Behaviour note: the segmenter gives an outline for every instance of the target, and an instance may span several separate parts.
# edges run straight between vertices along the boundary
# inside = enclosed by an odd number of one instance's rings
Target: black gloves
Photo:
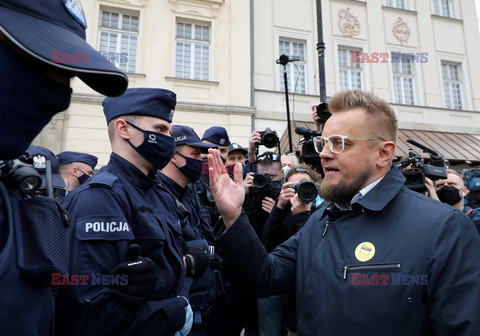
[[[204,247],[196,246],[191,249],[184,255],[186,264],[186,275],[193,278],[197,279],[202,277],[206,270],[208,266],[209,262],[209,256],[207,251]]]
[[[121,303],[132,307],[136,307],[146,302],[153,292],[154,291],[157,279],[157,273],[155,264],[151,259],[142,257],[140,256],[141,250],[140,246],[137,244],[133,244],[128,246],[126,254],[127,261],[117,266],[111,273],[115,275],[128,275],[128,283],[123,285],[109,285],[112,290],[111,294]]]

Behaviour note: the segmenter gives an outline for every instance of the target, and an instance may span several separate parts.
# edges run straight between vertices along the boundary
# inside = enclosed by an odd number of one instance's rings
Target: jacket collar
[[[388,203],[398,194],[403,187],[406,179],[400,171],[396,168],[392,168],[377,185],[358,201],[355,203],[358,204],[363,208],[373,211],[379,211],[383,210]]]
[[[155,174],[146,175],[133,164],[117,154],[112,152],[108,165],[113,167],[116,173],[122,176],[127,180],[133,185],[143,190],[146,190],[156,185],[157,181]]]
[[[184,195],[185,195],[187,189],[186,187],[184,188],[177,183],[166,175],[162,173],[159,171],[157,175],[159,182],[164,185],[167,189],[171,191],[177,199],[182,200]]]

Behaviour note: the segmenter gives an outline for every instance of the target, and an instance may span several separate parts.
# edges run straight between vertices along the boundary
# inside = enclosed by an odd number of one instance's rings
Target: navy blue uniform
[[[12,192],[7,190],[2,181],[0,181],[0,273],[0,300],[2,307],[0,310],[0,320],[1,322],[0,333],[4,335],[35,335],[46,336],[51,335],[54,308],[53,301],[53,296],[49,286],[42,286],[31,281],[21,274],[20,269],[17,264],[19,247],[17,238],[19,226],[14,223],[13,218],[17,219],[16,216],[12,216],[12,198],[18,197]]]
[[[184,274],[182,242],[182,231],[178,221],[173,221],[160,194],[155,176],[147,176],[132,164],[113,152],[109,163],[88,181],[68,194],[63,203],[70,213],[72,224],[70,237],[72,248],[70,263],[71,274],[85,274],[91,276],[88,285],[62,286],[57,299],[57,329],[61,335],[73,335],[80,326],[83,335],[172,335],[184,326],[186,300],[178,295],[186,296],[183,290]],[[141,255],[155,262],[158,272],[158,278],[155,291],[147,302],[136,309],[126,307],[110,296],[110,290],[106,283],[96,285],[92,284],[92,274],[108,274],[119,264],[126,261],[127,246],[133,243],[139,244],[142,249]]]
[[[202,214],[197,207],[194,197],[190,191],[188,186],[184,188],[162,173],[158,173],[159,178],[164,195],[164,199],[169,201],[169,211],[176,212],[179,220],[182,224],[183,235],[186,242],[197,240],[206,240],[211,246],[213,238],[212,228],[209,222],[207,213]],[[215,274],[212,265],[210,265],[203,277],[196,280],[189,279],[192,284],[190,291],[190,302],[195,315],[194,320],[194,324],[191,335],[206,335],[205,322],[206,317],[205,313],[213,303],[213,301],[219,294],[218,281],[219,273]],[[180,213],[175,202],[175,198],[183,204],[188,211],[186,216]]]

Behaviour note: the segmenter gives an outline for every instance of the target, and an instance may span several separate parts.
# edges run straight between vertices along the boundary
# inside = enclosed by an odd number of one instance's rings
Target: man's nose
[[[319,153],[319,157],[322,159],[329,158],[333,157],[334,154],[330,149],[327,143],[324,145],[321,152]]]

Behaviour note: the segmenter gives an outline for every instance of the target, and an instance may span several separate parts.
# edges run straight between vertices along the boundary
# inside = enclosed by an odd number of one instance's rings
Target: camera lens
[[[266,175],[258,174],[256,174],[253,179],[253,183],[256,189],[262,189],[266,187],[267,185],[267,179]]]
[[[297,195],[298,193],[298,197],[305,203],[308,203],[313,202],[316,198],[318,194],[318,192],[316,186],[311,182],[304,182],[299,185]]]
[[[331,115],[331,114],[328,107],[328,103],[322,103],[318,105],[317,105],[316,109],[317,115],[319,118],[320,123],[324,123],[328,120]]]
[[[264,134],[262,138],[262,142],[265,147],[269,148],[273,148],[277,146],[279,141],[278,142],[278,138],[276,134],[272,132],[267,132],[269,133]]]

